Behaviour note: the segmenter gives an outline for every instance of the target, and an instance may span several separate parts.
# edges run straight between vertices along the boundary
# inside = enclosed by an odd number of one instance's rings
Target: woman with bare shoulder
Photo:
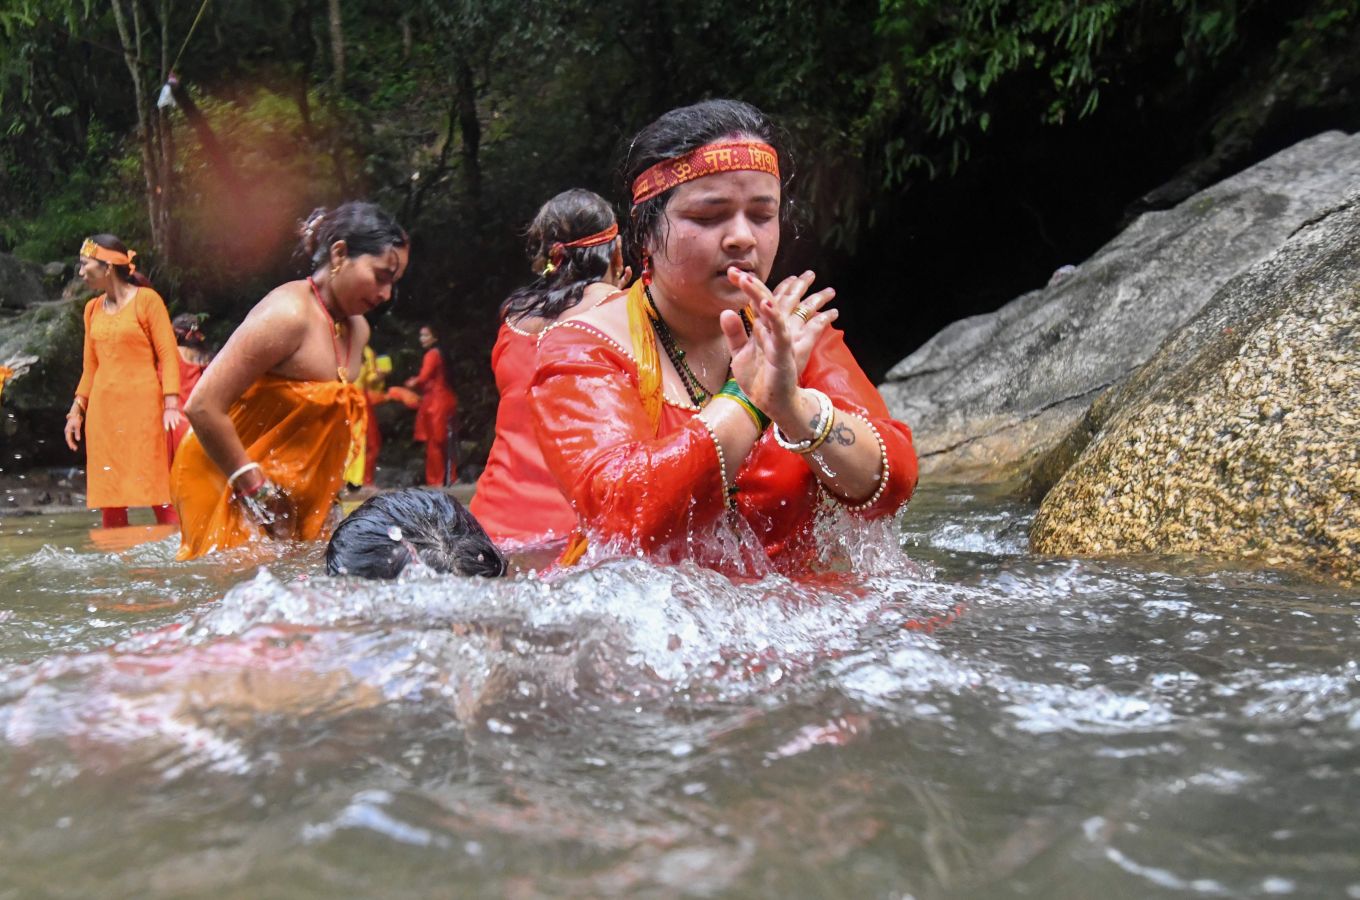
[[[181,560],[266,537],[277,539],[316,540],[325,530],[354,434],[364,423],[364,397],[349,375],[358,372],[370,329],[363,316],[388,300],[407,266],[409,250],[407,233],[376,205],[351,201],[331,211],[316,210],[303,226],[301,247],[314,271],[307,279],[285,283],[269,293],[249,313],[205,371],[185,409],[193,430],[176,453],[171,488],[182,525]]]

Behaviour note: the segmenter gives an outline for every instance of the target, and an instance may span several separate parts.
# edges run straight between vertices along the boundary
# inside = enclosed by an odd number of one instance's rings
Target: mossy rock
[[[1310,570],[1351,582],[1360,580],[1360,280],[1360,194],[1304,225],[1276,253],[1223,287],[1200,315],[1173,336],[1156,355],[1102,402],[1103,423],[1089,445],[1043,500],[1031,534],[1033,549],[1045,553],[1114,556],[1138,553],[1200,554]]]

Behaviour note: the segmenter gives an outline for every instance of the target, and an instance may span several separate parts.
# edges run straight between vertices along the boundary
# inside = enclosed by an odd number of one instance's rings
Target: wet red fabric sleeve
[[[918,480],[918,464],[910,428],[904,423],[892,418],[882,397],[851,354],[840,330],[828,329],[816,346],[801,381],[804,386],[816,388],[826,393],[837,409],[854,413],[873,425],[881,437],[888,470],[888,481],[876,500],[868,506],[856,506],[854,501],[845,501],[857,514],[870,518],[893,514],[910,499]]]
[[[657,437],[640,400],[634,364],[620,349],[584,328],[565,326],[547,330],[539,342],[538,364],[529,388],[530,405],[545,463],[572,502],[585,529],[593,535],[649,550],[672,537],[718,516],[725,507],[724,486],[714,439],[696,416],[672,432]]]

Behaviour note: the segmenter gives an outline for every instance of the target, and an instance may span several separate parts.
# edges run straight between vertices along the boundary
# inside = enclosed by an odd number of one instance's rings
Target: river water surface
[[[322,549],[251,548],[208,560],[174,563],[176,540],[145,528],[100,534],[90,514],[0,519],[0,897],[512,896],[963,897],[1360,896],[1360,591],[1312,583],[1290,574],[1194,561],[1103,562],[1033,557],[1024,548],[1031,510],[974,491],[923,489],[890,539],[847,538],[849,564],[811,581],[730,579],[709,571],[622,559],[542,580],[519,558],[517,576],[497,582],[425,575],[386,585],[320,577]]]

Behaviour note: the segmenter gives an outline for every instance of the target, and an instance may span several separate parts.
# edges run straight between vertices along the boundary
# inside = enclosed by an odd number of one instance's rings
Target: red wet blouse
[[[569,537],[577,525],[576,517],[544,462],[529,409],[527,391],[535,368],[537,335],[520,330],[508,322],[503,323],[491,359],[499,396],[494,440],[485,470],[478,479],[476,491],[469,508],[493,540],[505,548]]]
[[[537,367],[528,394],[545,463],[572,502],[586,536],[625,552],[641,552],[666,559],[731,560],[731,551],[714,546],[718,530],[713,527],[730,507],[742,521],[735,524],[739,542],[744,522],[770,561],[782,572],[805,570],[816,550],[812,524],[827,493],[802,457],[779,447],[769,431],[756,442],[731,485],[724,484],[717,442],[695,407],[666,397],[655,429],[639,397],[637,363],[621,345],[590,324],[569,320],[550,327],[540,337]],[[853,358],[838,330],[828,328],[813,350],[800,384],[826,392],[838,410],[865,419],[881,444],[880,485],[868,500],[845,508],[866,518],[894,515],[911,496],[917,480],[917,460],[908,426],[891,418],[884,401]]]

